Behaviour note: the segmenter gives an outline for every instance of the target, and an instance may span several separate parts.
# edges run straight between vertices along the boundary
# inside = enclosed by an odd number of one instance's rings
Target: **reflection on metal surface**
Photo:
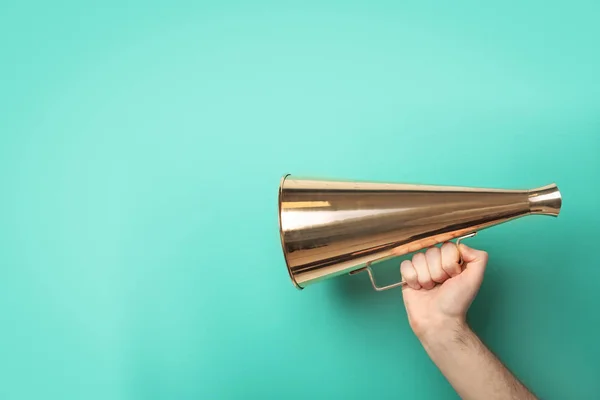
[[[558,216],[562,204],[560,192],[555,184],[531,190],[510,190],[479,188],[322,180],[297,178],[286,175],[282,179],[279,190],[279,214],[280,234],[283,251],[291,279],[299,289],[325,279],[358,270],[385,259],[410,253],[520,217],[533,214]]]

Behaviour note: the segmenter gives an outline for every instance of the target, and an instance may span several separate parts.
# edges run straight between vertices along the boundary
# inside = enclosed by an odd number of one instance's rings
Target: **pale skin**
[[[402,277],[407,283],[403,288],[403,297],[410,325],[414,332],[421,342],[425,350],[462,399],[467,400],[498,400],[502,399],[537,400],[536,396],[527,389],[498,359],[481,341],[466,323],[466,314],[481,285],[489,255],[484,251],[474,249],[462,244],[458,247],[453,243],[449,242],[440,247],[433,247],[422,253],[415,254],[412,259],[403,261],[400,267]],[[463,264],[459,264],[462,255]]]

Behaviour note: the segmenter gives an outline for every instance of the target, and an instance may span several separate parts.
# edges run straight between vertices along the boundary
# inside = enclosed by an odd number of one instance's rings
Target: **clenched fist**
[[[430,248],[424,253],[416,253],[411,260],[406,260],[401,263],[400,272],[407,284],[403,287],[403,297],[410,324],[416,335],[421,338],[443,327],[455,325],[461,326],[465,324],[467,311],[478,291],[481,285],[488,258],[487,252],[473,249],[463,244],[458,247],[453,243],[449,242],[443,244],[441,248],[435,247]],[[461,255],[463,262],[461,266]]]

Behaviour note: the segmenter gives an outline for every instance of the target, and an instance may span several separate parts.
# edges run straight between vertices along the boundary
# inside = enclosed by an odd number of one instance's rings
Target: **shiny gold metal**
[[[281,243],[289,274],[296,287],[302,289],[309,285],[329,278],[359,270],[365,270],[370,273],[372,284],[376,287],[370,268],[372,264],[389,258],[407,254],[524,216],[534,214],[558,216],[562,202],[560,192],[555,184],[529,190],[513,190],[444,186],[309,179],[303,179],[285,175],[281,181],[279,191],[279,219]]]

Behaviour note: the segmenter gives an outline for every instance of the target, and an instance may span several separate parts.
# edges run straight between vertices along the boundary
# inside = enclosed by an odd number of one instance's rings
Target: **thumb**
[[[459,250],[465,264],[465,269],[463,273],[469,277],[469,279],[473,279],[480,282],[483,278],[483,276],[488,260],[488,253],[484,251],[471,248],[466,245],[461,243],[459,247]]]

